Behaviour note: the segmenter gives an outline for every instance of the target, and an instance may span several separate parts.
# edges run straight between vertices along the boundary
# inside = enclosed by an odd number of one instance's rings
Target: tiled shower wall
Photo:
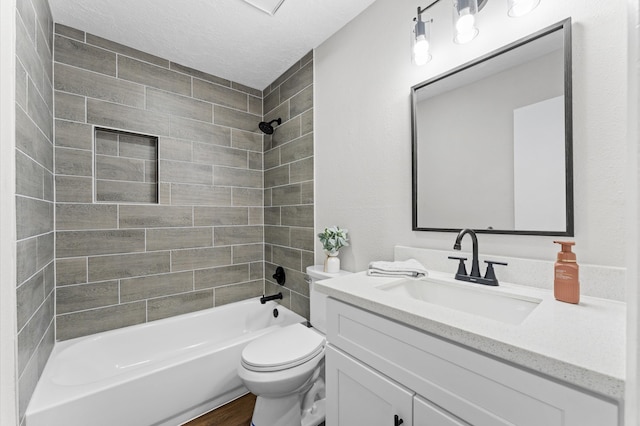
[[[263,167],[263,138],[257,127],[262,117],[262,92],[191,69],[72,28],[56,25],[54,47],[55,131],[56,321],[57,340],[62,340],[211,307],[263,294],[264,284]],[[159,205],[118,202],[94,203],[94,125],[159,137]]]
[[[270,294],[283,291],[284,299],[282,303],[308,318],[309,314],[309,289],[305,277],[306,267],[314,264],[314,218],[313,147],[314,138],[313,127],[313,52],[310,52],[263,91],[264,101],[265,121],[281,118],[283,123],[277,127],[273,135],[265,137],[264,173],[265,191],[265,225],[266,289]],[[287,277],[285,289],[276,284],[272,277],[277,265],[283,265]]]
[[[16,213],[17,235],[17,316],[19,415],[22,424],[27,406],[53,346],[54,338],[53,322],[54,316],[54,261],[53,142],[52,45],[53,23],[47,0],[16,0]]]

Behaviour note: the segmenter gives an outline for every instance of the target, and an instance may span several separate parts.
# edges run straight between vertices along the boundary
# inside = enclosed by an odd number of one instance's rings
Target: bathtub
[[[257,298],[202,311],[56,343],[26,411],[26,426],[76,426],[96,425],[113,426],[178,425],[247,393],[236,372],[242,350],[251,340],[284,326],[306,320],[302,317],[272,301],[262,305]]]

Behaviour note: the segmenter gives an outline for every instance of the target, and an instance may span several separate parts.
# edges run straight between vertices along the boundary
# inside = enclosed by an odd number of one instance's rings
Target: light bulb
[[[475,21],[474,15],[469,13],[469,8],[465,8],[460,11],[460,15],[456,23],[456,31],[460,33],[465,33],[473,30],[474,25]]]

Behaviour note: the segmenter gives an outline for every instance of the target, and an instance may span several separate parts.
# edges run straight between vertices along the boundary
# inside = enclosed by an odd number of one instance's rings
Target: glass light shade
[[[414,31],[413,58],[416,65],[422,65],[430,61],[431,57],[429,50],[430,46],[429,37],[430,39],[430,27],[429,22],[424,22],[419,19],[417,20]]]
[[[538,6],[541,0],[508,0],[508,16],[513,17],[519,17],[525,15],[530,12]]]
[[[479,31],[475,24],[475,17],[478,11],[478,5],[477,0],[453,0],[453,5],[454,37],[454,43],[463,44],[471,41],[478,35]]]

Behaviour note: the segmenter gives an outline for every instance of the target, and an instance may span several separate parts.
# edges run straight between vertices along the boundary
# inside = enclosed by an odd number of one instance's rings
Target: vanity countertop
[[[599,298],[581,296],[580,304],[576,305],[556,301],[552,291],[502,282],[499,287],[490,287],[488,291],[502,292],[541,299],[541,303],[518,325],[509,324],[441,306],[397,295],[378,289],[406,278],[371,277],[363,272],[317,282],[317,289],[331,297],[384,316],[432,334],[466,346],[537,372],[618,400],[624,397],[626,308],[625,303]],[[430,277],[445,281],[455,282],[448,273],[430,272]],[[471,287],[479,285],[468,283]]]

